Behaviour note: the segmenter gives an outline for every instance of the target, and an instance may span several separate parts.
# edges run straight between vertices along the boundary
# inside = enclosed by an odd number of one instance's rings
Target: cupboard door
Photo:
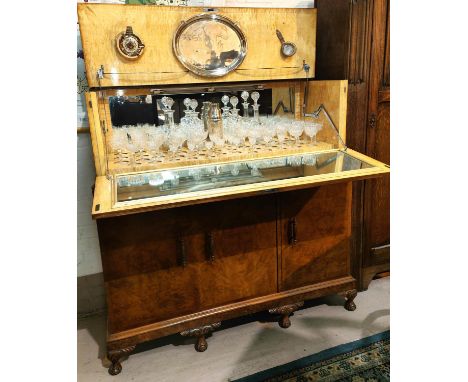
[[[281,250],[280,257],[281,266],[280,289],[286,290],[346,276],[350,274],[349,256],[350,252],[352,184],[349,182],[296,191],[282,194],[280,198],[281,224],[280,235],[281,241],[280,246]]]
[[[204,253],[198,251],[196,261],[198,273],[198,282],[200,294],[200,304],[205,308],[210,308],[215,306],[234,302],[249,298],[253,298],[277,292],[277,251],[276,228],[277,204],[275,195],[268,195],[221,202],[196,207],[198,217],[204,220],[205,249]]]
[[[196,223],[189,220],[188,209],[182,208],[99,220],[98,225],[104,274],[107,292],[109,333],[113,333],[178,316],[195,312],[201,309],[198,286],[196,282],[198,271],[197,267],[189,264],[193,253],[182,233],[197,231]]]

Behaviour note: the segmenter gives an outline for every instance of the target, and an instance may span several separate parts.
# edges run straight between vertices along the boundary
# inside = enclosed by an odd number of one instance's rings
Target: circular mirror
[[[189,70],[201,76],[212,77],[222,76],[230,72],[236,68],[242,63],[247,51],[247,43],[244,35],[240,28],[232,21],[226,17],[214,14],[202,14],[194,17],[182,23],[177,30],[173,39],[173,48],[176,56],[182,64]]]

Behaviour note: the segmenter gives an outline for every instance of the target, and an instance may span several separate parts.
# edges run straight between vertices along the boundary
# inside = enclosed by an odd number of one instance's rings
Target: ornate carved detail
[[[351,290],[346,292],[346,301],[344,305],[344,308],[349,311],[354,311],[356,308],[356,306],[353,300],[357,295],[357,290],[355,289]]]
[[[297,310],[304,305],[304,301],[300,302],[275,308],[269,309],[269,313],[272,314],[277,314],[281,315],[280,319],[279,320],[279,326],[283,328],[287,328],[290,327],[291,323],[289,317],[293,312]]]
[[[120,359],[125,356],[132,352],[135,348],[135,345],[126,348],[115,350],[109,350],[107,353],[107,357],[111,362],[111,364],[108,370],[109,374],[112,375],[116,375],[120,373],[122,369],[121,362],[120,364]]]
[[[180,333],[182,336],[191,337],[197,337],[197,341],[195,345],[195,349],[200,352],[204,352],[207,349],[208,345],[206,341],[205,336],[221,326],[221,322],[215,323],[192,329],[185,330]]]

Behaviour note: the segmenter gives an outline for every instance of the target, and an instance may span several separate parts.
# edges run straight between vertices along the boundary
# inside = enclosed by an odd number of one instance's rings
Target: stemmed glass
[[[287,125],[286,125],[283,123],[277,123],[276,126],[276,135],[281,148],[282,148],[286,137],[287,131]]]
[[[182,145],[186,139],[186,137],[182,129],[178,128],[174,128],[176,129],[171,130],[168,137],[168,141],[169,151],[170,151],[172,155],[172,160],[175,156],[175,154],[179,149]]]
[[[242,127],[241,129],[242,129],[248,139],[250,147],[253,148],[257,141],[258,136],[258,132],[250,122],[246,120],[242,120],[240,123]]]
[[[316,143],[316,135],[318,131],[320,131],[323,125],[319,123],[313,122],[305,122],[304,129],[305,134],[310,137],[311,142],[314,144]]]
[[[211,141],[214,143],[215,147],[220,148],[224,147],[225,143],[225,138],[222,136],[218,134],[214,133],[210,133],[209,136]]]
[[[271,141],[272,141],[273,136],[275,133],[274,129],[271,127],[269,123],[268,124],[260,125],[261,127],[262,138],[267,147],[269,146]]]
[[[150,148],[155,150],[155,154],[156,154],[149,162],[153,162],[160,158],[160,148],[164,143],[166,138],[166,134],[163,129],[162,129],[158,127],[154,126],[150,131],[148,134],[148,145]]]
[[[304,129],[303,122],[301,121],[292,121],[289,126],[288,129],[289,134],[295,139],[295,143],[297,144],[300,136],[302,135]]]

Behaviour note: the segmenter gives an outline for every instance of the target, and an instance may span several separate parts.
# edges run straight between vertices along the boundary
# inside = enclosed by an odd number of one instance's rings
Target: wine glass
[[[218,134],[214,133],[210,133],[209,136],[211,141],[214,143],[215,147],[220,148],[224,147],[225,143],[225,138],[222,136]]]
[[[297,144],[300,136],[302,135],[304,129],[303,122],[301,121],[292,121],[289,125],[288,130],[289,134],[295,139],[295,143]]]
[[[148,139],[148,145],[150,148],[155,150],[155,154],[156,154],[149,162],[153,162],[159,158],[160,158],[160,148],[164,143],[166,138],[166,134],[164,130],[162,128],[154,126],[149,134]]]
[[[283,144],[285,140],[287,133],[287,125],[286,125],[283,123],[278,123],[276,126],[276,135],[279,143],[282,148],[283,146]]]
[[[264,126],[260,125],[262,136],[263,142],[267,145],[265,146],[269,146],[275,132],[269,125],[270,124],[265,124],[263,125]]]
[[[186,139],[186,137],[182,129],[178,128],[172,130],[169,135],[168,138],[168,142],[169,150],[172,154],[172,158],[174,158],[176,153],[182,145]]]
[[[313,122],[306,122],[304,127],[304,131],[306,135],[310,137],[311,142],[316,143],[316,135],[318,131],[320,131],[323,125],[319,123]]]

